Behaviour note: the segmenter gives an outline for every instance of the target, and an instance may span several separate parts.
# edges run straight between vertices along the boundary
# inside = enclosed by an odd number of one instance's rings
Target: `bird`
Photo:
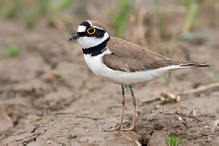
[[[210,65],[204,62],[196,62],[180,61],[171,59],[165,56],[163,56],[146,47],[118,38],[110,36],[106,30],[104,25],[99,22],[92,20],[85,20],[78,26],[77,33],[70,37],[68,41],[76,40],[82,45],[82,49],[85,61],[87,65],[94,74],[101,78],[117,84],[121,84],[122,94],[122,106],[119,124],[111,129],[105,130],[106,132],[119,131],[131,131],[136,130],[136,111],[137,101],[134,93],[132,89],[133,85],[151,81],[159,77],[164,75],[168,72],[173,70],[191,67],[209,67]],[[125,93],[124,88],[127,87],[131,94],[133,101],[134,108],[132,121],[132,125],[128,128],[123,128],[123,119],[125,104]]]

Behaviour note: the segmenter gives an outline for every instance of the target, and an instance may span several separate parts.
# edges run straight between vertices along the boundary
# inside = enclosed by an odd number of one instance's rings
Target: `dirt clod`
[[[138,128],[137,133],[141,135],[142,141],[147,142],[150,144],[152,142],[150,138],[153,137],[153,138],[157,135],[159,135],[158,140],[162,140],[166,137],[170,137],[173,133],[179,139],[185,143],[203,143],[208,142],[210,143],[217,137],[216,132],[211,132],[211,131],[210,127],[215,118],[206,116],[191,116],[190,114],[184,113],[178,113],[174,110],[171,110],[162,106],[156,107],[158,106],[150,106],[146,108],[142,108],[142,109],[137,119],[137,126]],[[179,120],[179,115],[182,119],[183,120]],[[209,136],[211,136],[211,139],[208,139]]]

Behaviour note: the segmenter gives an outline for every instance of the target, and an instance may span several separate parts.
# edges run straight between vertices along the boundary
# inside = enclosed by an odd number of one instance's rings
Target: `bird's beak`
[[[69,41],[75,40],[79,38],[80,37],[78,33],[77,33],[74,35],[70,38],[69,37]]]

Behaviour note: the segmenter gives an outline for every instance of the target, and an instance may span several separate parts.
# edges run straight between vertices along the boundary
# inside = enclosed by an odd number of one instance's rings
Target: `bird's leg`
[[[113,128],[105,131],[108,132],[117,131],[123,128],[123,117],[125,105],[125,96],[124,85],[121,85],[122,89],[122,98],[123,96],[122,103],[122,108],[121,112],[120,121],[119,125],[114,128]]]
[[[123,131],[131,131],[136,130],[135,123],[136,115],[136,111],[137,101],[135,97],[134,92],[132,90],[131,86],[129,85],[127,86],[130,92],[133,99],[134,110],[133,119],[132,126],[126,129],[120,129]]]
[[[124,85],[121,85],[122,89],[122,98],[123,96],[122,103],[122,109],[121,113],[120,122],[121,130],[123,127],[123,118],[125,105],[125,96]]]

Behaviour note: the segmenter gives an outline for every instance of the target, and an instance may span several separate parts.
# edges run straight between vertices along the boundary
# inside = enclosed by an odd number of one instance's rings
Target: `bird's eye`
[[[87,29],[88,34],[94,34],[95,32],[95,28],[91,27]]]

